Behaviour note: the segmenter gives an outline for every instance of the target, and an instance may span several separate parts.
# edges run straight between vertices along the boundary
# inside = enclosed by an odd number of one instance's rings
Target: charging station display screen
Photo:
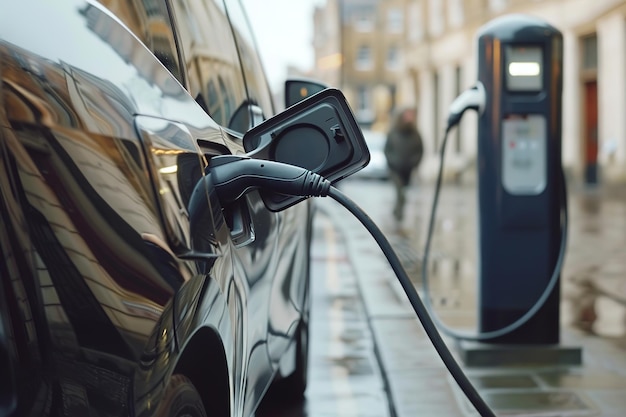
[[[547,139],[546,120],[544,116],[536,114],[532,115],[510,114],[503,120],[502,129],[502,180],[504,189],[512,195],[538,195],[545,189],[547,182]]]
[[[506,83],[508,91],[523,92],[530,92],[541,91],[543,88],[543,73],[542,69],[543,55],[542,48],[537,46],[507,46],[505,50],[506,74]]]

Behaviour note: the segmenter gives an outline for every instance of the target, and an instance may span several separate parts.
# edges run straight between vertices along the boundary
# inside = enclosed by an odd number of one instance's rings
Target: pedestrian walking
[[[384,150],[390,173],[390,177],[395,187],[396,193],[396,198],[393,213],[394,217],[398,222],[402,221],[404,214],[404,208],[406,201],[406,187],[410,184],[412,175],[415,169],[417,169],[421,161],[423,154],[423,145],[422,138],[417,128],[417,112],[415,108],[403,108],[394,119],[388,132]]]

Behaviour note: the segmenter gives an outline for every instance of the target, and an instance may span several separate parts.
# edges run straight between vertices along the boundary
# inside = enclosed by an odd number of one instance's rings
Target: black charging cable
[[[199,182],[193,194],[199,198],[207,193],[216,192],[222,205],[234,201],[250,190],[257,189],[297,196],[329,196],[342,205],[357,218],[370,233],[385,255],[403,288],[413,309],[437,352],[450,373],[462,391],[482,417],[495,417],[494,413],[478,393],[458,364],[440,335],[398,257],[385,236],[369,216],[356,204],[328,181],[319,175],[303,168],[277,162],[257,160],[240,156],[221,156],[212,158],[206,173],[205,179]],[[199,205],[194,204],[194,211],[200,210]]]
[[[429,220],[422,264],[422,285],[426,307],[435,323],[442,332],[448,336],[461,340],[486,342],[504,336],[518,329],[529,321],[543,306],[559,281],[559,276],[563,265],[567,240],[568,212],[565,179],[562,167],[560,171],[560,181],[559,194],[561,206],[560,226],[561,230],[561,244],[552,274],[543,292],[530,309],[526,311],[523,315],[509,325],[493,331],[481,332],[475,334],[463,333],[450,328],[440,319],[434,310],[430,301],[430,293],[428,275],[428,263],[436,219],[436,215],[442,183],[445,153],[449,132],[455,124],[448,123],[440,149],[440,161]]]

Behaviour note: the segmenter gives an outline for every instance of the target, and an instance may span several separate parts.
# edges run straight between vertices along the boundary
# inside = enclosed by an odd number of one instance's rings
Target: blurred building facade
[[[387,126],[389,114],[396,105],[398,88],[404,69],[405,34],[408,22],[405,15],[409,0],[327,0],[326,5],[316,8],[314,16],[314,35],[315,77],[330,85],[340,87],[350,102],[357,119],[362,126],[383,131]]]
[[[425,159],[423,174],[433,173],[437,162],[437,155],[449,106],[456,96],[475,82],[477,73],[476,50],[476,34],[482,25],[503,14],[524,13],[543,19],[561,31],[564,39],[563,102],[563,162],[572,180],[588,183],[626,181],[626,2],[621,0],[327,0],[326,4],[316,10],[314,20],[315,76],[344,90],[360,122],[383,128],[388,112],[401,105],[418,105],[419,127],[423,134],[430,157]],[[457,173],[472,165],[476,154],[476,115],[468,113],[449,141],[447,166]],[[364,66],[369,46],[371,64]],[[393,27],[394,19],[402,21]],[[373,21],[368,25],[368,14]]]

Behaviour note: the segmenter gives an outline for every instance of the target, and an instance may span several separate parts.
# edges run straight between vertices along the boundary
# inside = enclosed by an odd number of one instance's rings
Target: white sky
[[[313,64],[312,36],[313,28],[313,11],[315,6],[324,4],[326,0],[242,0],[256,36],[264,66],[268,75],[270,84],[273,89],[278,89],[286,77],[286,69],[289,64],[305,70],[311,68]]]

